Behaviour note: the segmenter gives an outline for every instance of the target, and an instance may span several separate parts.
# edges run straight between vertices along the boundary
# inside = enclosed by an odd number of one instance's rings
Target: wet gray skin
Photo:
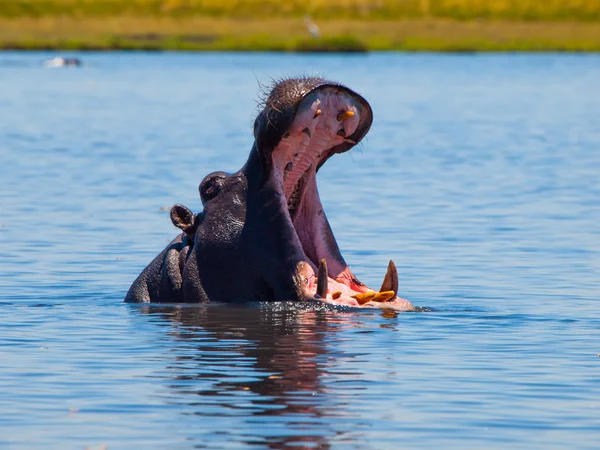
[[[183,205],[175,205],[171,211],[172,222],[184,232],[172,241],[140,274],[127,293],[125,302],[194,303],[240,301],[316,301],[340,305],[403,310],[414,309],[409,302],[397,296],[397,277],[395,266],[391,262],[379,293],[369,288],[355,278],[341,254],[319,198],[316,181],[316,172],[333,154],[346,152],[364,137],[372,123],[372,111],[366,99],[344,86],[318,78],[285,79],[273,87],[254,123],[254,143],[246,164],[236,173],[215,172],[204,178],[199,187],[203,211],[195,215]]]

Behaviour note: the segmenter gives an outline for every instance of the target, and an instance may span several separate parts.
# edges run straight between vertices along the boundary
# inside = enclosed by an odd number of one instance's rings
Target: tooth
[[[328,278],[328,273],[326,260],[323,258],[320,262],[318,271],[317,290],[316,294],[323,298],[327,298]]]
[[[346,137],[346,134],[344,129],[343,128],[341,129],[337,132],[337,135],[342,137]]]
[[[307,127],[303,129],[303,132],[307,134],[310,137],[308,138],[312,137],[311,134],[311,132],[309,128]]]
[[[368,291],[370,292],[355,294],[357,295],[351,296],[351,297],[355,299],[361,305],[362,305],[369,302],[370,301],[375,297],[377,293],[373,291]]]
[[[383,291],[379,292],[373,297],[372,301],[375,302],[385,302],[397,296],[393,290],[388,290],[390,291]]]
[[[321,115],[322,114],[322,110],[321,109],[317,109],[315,112],[313,119]]]
[[[380,289],[380,292],[390,291],[394,291],[394,296],[396,296],[398,291],[398,278],[397,269],[394,262],[391,259],[388,265],[387,271]]]
[[[344,142],[347,143],[354,145],[356,145],[356,142],[354,140],[350,139],[345,139]]]
[[[354,116],[355,115],[354,112],[350,111],[346,111],[342,112],[337,115],[337,119],[338,121],[342,121],[348,118],[350,118]]]

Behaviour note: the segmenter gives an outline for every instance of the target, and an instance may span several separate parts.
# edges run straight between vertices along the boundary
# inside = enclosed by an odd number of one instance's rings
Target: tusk
[[[318,271],[317,290],[316,294],[323,298],[327,298],[328,282],[328,273],[326,260],[322,259],[320,262]]]
[[[388,265],[387,271],[380,289],[380,292],[390,291],[394,291],[394,296],[397,296],[398,288],[398,278],[397,269],[394,262],[391,259]]]

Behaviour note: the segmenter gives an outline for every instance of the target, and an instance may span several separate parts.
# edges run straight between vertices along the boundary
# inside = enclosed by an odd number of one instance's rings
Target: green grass
[[[600,0],[288,0],[0,0],[0,48],[29,49],[68,49],[215,50],[334,51],[358,52],[372,50],[491,51],[600,51]],[[309,35],[305,21],[306,13],[320,26],[321,37],[317,40]]]
[[[0,4],[0,17],[25,17],[66,16],[82,17],[151,16],[188,17],[192,16],[248,18],[283,17],[301,17],[307,13],[317,19],[356,19],[383,20],[430,17],[466,20],[479,18],[521,20],[600,20],[600,1],[595,0],[326,0],[3,0]]]

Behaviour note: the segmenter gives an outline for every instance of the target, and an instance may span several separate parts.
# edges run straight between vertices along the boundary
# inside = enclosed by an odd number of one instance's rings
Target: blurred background
[[[600,2],[596,0],[291,0],[284,1],[274,0],[3,0],[0,4],[0,49],[131,49],[305,51],[427,50],[438,51],[504,51],[519,50],[542,51],[600,51]]]

